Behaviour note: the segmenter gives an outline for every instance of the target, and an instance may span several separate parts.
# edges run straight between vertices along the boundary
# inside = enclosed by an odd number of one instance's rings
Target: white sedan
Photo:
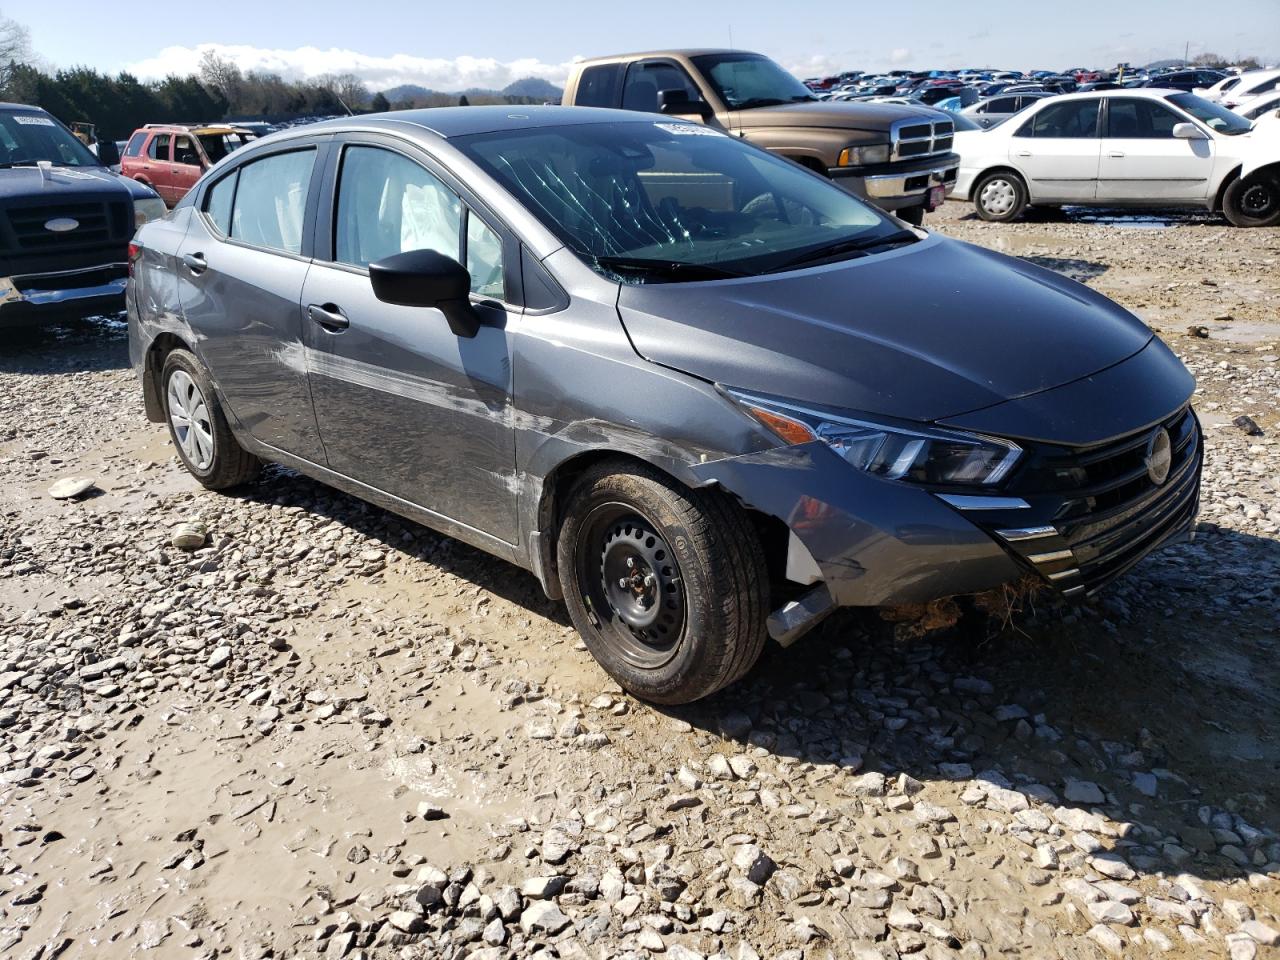
[[[1140,88],[1071,94],[1045,99],[996,127],[955,144],[962,160],[951,196],[972,201],[980,218],[1002,222],[1016,218],[1027,205],[1078,205],[1218,209],[1236,226],[1271,226],[1280,224],[1280,144],[1274,136],[1254,135],[1251,122],[1219,105],[1183,91]]]

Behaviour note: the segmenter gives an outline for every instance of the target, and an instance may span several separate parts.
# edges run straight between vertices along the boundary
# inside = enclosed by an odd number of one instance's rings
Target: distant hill
[[[562,89],[547,81],[532,76],[515,81],[502,90],[474,87],[459,91],[440,91],[413,84],[404,84],[381,91],[390,103],[414,102],[423,103],[466,95],[470,101],[500,101],[504,97],[521,97],[534,102],[559,99],[562,95]]]
[[[559,100],[563,94],[563,89],[543,79],[534,77],[528,77],[513,82],[503,89],[502,93],[509,96],[518,96],[527,97],[538,100]]]

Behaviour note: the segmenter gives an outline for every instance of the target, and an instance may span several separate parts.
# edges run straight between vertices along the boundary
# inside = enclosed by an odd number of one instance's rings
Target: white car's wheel
[[[976,211],[983,220],[1003,222],[1014,219],[1021,214],[1027,203],[1027,189],[1020,177],[1010,171],[995,171],[980,178],[974,187],[972,196]]]

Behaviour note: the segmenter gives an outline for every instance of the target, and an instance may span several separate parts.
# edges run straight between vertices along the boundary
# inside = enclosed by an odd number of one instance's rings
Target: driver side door
[[[508,237],[495,219],[464,201],[443,170],[415,149],[396,141],[367,137],[344,141],[331,164],[317,228],[317,256],[306,278],[301,301],[310,382],[320,434],[331,469],[399,499],[508,542],[516,542],[515,445],[512,412],[513,375],[507,323],[520,312],[506,303],[507,282]],[[439,309],[387,304],[375,298],[367,265],[390,255],[417,249],[433,249],[466,265],[472,276],[472,299],[485,320],[474,339],[455,336]]]

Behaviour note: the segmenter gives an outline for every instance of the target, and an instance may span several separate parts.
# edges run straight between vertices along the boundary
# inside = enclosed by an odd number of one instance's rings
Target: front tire
[[[259,472],[262,462],[241,448],[231,431],[208,376],[194,355],[185,349],[174,349],[166,356],[161,373],[161,392],[171,439],[185,468],[206,488],[218,490],[236,486],[252,480]]]
[[[1232,225],[1239,227],[1267,227],[1280,225],[1280,174],[1272,172],[1262,172],[1234,180],[1226,189],[1223,196],[1223,214]]]
[[[983,220],[995,222],[1008,222],[1018,217],[1024,210],[1028,202],[1028,192],[1025,184],[1018,175],[1007,171],[996,171],[982,176],[973,187],[972,196],[977,214]]]
[[[557,558],[564,595],[572,621],[600,665],[629,692],[642,699],[662,704],[683,704],[705,697],[742,677],[758,659],[767,636],[768,578],[759,540],[744,510],[721,495],[684,488],[646,466],[614,462],[591,467],[574,485],[558,537]]]

